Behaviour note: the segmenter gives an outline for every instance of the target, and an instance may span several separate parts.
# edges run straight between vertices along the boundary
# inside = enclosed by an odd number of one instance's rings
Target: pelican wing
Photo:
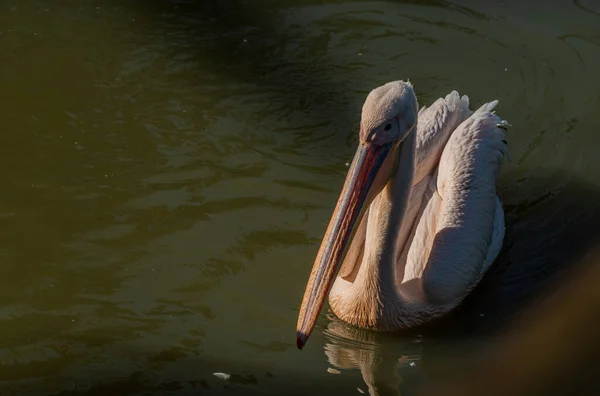
[[[435,189],[430,186],[431,178],[435,176],[436,170],[443,151],[450,137],[457,127],[472,114],[469,108],[469,99],[467,95],[460,96],[457,91],[453,91],[449,94],[438,99],[430,107],[422,107],[419,112],[416,138],[415,171],[413,185],[407,206],[406,213],[397,238],[397,246],[401,247],[397,252],[396,262],[405,264],[411,244],[417,243],[421,249],[429,249],[431,244],[427,245],[426,239],[415,240],[415,222],[421,218],[426,207],[433,196]],[[397,273],[398,279],[401,283],[416,277],[420,277],[428,255],[422,254],[418,257],[414,257],[412,265],[404,266],[404,273]]]
[[[416,231],[415,240],[428,240],[427,235],[434,235],[422,278],[423,293],[429,301],[441,304],[458,301],[471,289],[484,271],[483,265],[489,265],[499,252],[504,235],[504,214],[496,192],[496,180],[504,158],[508,154],[504,131],[500,128],[509,124],[492,112],[498,101],[493,101],[484,105],[458,126],[449,138],[440,158],[434,196],[428,203]],[[409,258],[420,255],[416,242],[409,253]]]
[[[464,95],[460,97],[457,91],[453,91],[445,97],[437,100],[429,107],[420,108],[417,127],[414,183],[417,184],[422,181],[426,175],[430,175],[438,164],[443,150],[447,143],[449,138],[454,130],[472,114],[469,108],[469,100],[468,96]]]

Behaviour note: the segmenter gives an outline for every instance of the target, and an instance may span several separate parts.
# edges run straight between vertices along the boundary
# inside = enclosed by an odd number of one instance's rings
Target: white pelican
[[[486,103],[473,113],[469,108],[469,98],[454,91],[428,108],[419,109],[411,82],[393,81],[370,91],[362,108],[358,147],[310,274],[297,321],[297,345],[301,350],[310,335],[328,294],[332,312],[342,320],[356,326],[380,330],[396,330],[419,325],[450,311],[458,305],[479,281],[499,253],[504,240],[504,211],[496,190],[496,180],[504,158],[508,154],[504,131],[510,125],[492,112],[498,101]]]

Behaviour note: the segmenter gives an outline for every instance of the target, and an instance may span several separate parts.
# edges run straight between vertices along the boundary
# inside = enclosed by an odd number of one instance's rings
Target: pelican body
[[[496,190],[496,179],[504,159],[508,154],[504,131],[510,125],[492,111],[498,102],[486,103],[474,112],[469,109],[469,98],[455,91],[420,110],[411,82],[393,81],[375,89],[368,94],[362,109],[358,147],[311,271],[300,309],[297,326],[297,345],[301,350],[310,335],[328,295],[332,312],[343,321],[359,327],[391,331],[420,325],[455,308],[480,280],[499,253],[504,239],[504,211]]]

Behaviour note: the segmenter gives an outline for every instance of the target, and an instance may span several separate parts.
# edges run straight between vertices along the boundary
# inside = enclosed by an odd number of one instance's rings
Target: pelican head
[[[367,97],[362,109],[358,147],[344,183],[340,197],[337,203],[318,252],[306,287],[297,323],[297,346],[301,349],[305,344],[315,325],[321,310],[357,228],[366,210],[377,195],[381,192],[396,170],[402,146],[408,135],[415,132],[418,116],[418,104],[411,83],[394,80],[371,91]]]

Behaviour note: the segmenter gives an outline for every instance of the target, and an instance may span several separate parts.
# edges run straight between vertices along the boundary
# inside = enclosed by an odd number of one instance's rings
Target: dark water
[[[600,213],[600,6],[593,0],[540,2],[496,1],[252,1],[26,1],[6,0],[0,6],[1,155],[0,234],[0,393],[13,395],[270,394],[414,394],[421,384],[435,382],[449,364],[460,371],[460,351],[482,343],[475,330],[497,326],[557,269],[574,266],[590,245]],[[473,106],[499,98],[498,112],[514,126],[508,134],[511,157],[500,178],[500,191],[506,205],[507,240],[497,267],[443,333],[386,335],[357,332],[323,315],[306,349],[295,350],[296,314],[310,267],[355,148],[360,107],[369,89],[394,79],[410,79],[423,105],[455,89],[470,96]],[[228,381],[215,377],[215,371],[233,375]]]

